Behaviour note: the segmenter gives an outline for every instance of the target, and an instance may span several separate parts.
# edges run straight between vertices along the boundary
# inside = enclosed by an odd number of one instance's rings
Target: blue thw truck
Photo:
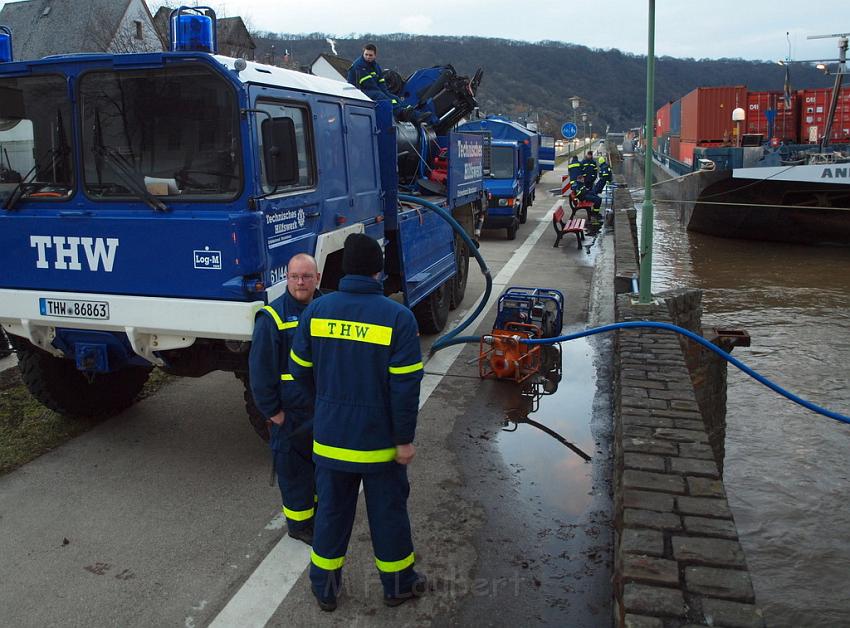
[[[521,220],[520,214],[524,197],[525,165],[521,157],[522,153],[518,142],[507,140],[490,140],[489,145],[489,167],[483,184],[487,195],[487,212],[484,222],[484,227],[490,229],[506,228],[507,240],[514,240]]]
[[[518,213],[521,223],[526,223],[528,208],[534,201],[537,181],[539,177],[539,147],[540,135],[515,122],[499,116],[489,116],[486,118],[467,122],[459,126],[458,130],[466,132],[488,133],[493,140],[505,140],[517,142],[520,148],[523,167],[523,196],[521,205]]]
[[[396,293],[415,312],[422,333],[438,332],[464,296],[469,253],[458,234],[434,211],[398,200],[399,191],[419,195],[451,212],[470,233],[483,206],[482,138],[437,126],[395,123],[389,103],[376,103],[348,84],[215,54],[213,17],[203,10],[180,10],[172,14],[173,51],[158,53],[69,55],[0,63],[0,152],[4,166],[0,183],[0,322],[17,350],[22,377],[32,394],[47,407],[69,416],[114,414],[133,402],[155,365],[180,376],[199,376],[215,370],[232,371],[247,384],[247,357],[256,311],[285,291],[287,261],[296,253],[310,253],[317,259],[324,289],[334,290],[341,275],[342,246],[349,233],[367,233],[385,247],[385,293]],[[476,105],[470,80],[454,77],[464,88],[454,99],[436,89],[443,105],[424,98],[428,110],[443,118],[447,104],[465,112]],[[446,175],[437,183],[421,175],[439,160]],[[266,430],[261,416],[251,418],[258,433]],[[197,40],[198,22],[208,37]],[[410,152],[419,156],[403,169]]]

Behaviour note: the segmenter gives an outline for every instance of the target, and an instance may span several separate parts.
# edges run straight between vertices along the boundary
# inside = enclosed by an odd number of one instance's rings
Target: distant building
[[[309,68],[310,73],[319,76],[345,82],[348,70],[352,66],[352,61],[342,57],[330,54],[322,53],[313,61]]]
[[[216,34],[218,46],[218,53],[225,56],[255,61],[256,44],[241,17],[217,18],[216,25]],[[162,5],[157,11],[153,18],[154,25],[160,36],[164,50],[169,48],[169,18],[173,9]]]
[[[162,49],[150,12],[143,0],[26,0],[17,2],[7,2],[0,12],[0,24],[9,26],[13,33],[13,53],[16,60],[30,60],[52,55],[82,52],[128,52],[157,51]]]

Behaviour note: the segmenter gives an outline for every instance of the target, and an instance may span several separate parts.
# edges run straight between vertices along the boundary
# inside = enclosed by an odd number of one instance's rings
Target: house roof
[[[17,2],[7,2],[0,12],[0,23],[11,28],[13,35],[13,51],[15,59],[22,60],[38,59],[50,55],[77,52],[91,52],[104,51],[101,43],[93,36],[93,32],[115,34],[132,0],[25,0]]]
[[[319,59],[322,58],[334,68],[341,76],[345,77],[352,64],[352,61],[340,56],[324,53],[320,53],[310,65],[311,69]]]

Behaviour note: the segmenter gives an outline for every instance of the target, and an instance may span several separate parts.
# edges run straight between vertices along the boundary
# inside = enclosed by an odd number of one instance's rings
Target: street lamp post
[[[646,78],[646,136],[647,145],[644,158],[645,164],[644,200],[642,205],[641,244],[639,292],[639,303],[648,305],[652,300],[651,282],[654,209],[652,202],[652,142],[650,134],[653,128],[654,118],[654,38],[655,16],[655,0],[649,0],[648,23],[648,44]]]
[[[577,122],[578,111],[580,104],[581,100],[578,96],[574,96],[569,99],[572,107],[573,113],[573,122],[577,130],[578,127]],[[573,152],[575,150],[577,143],[577,137],[571,141],[571,148],[570,152]]]
[[[582,130],[584,143],[586,144],[587,134],[587,122],[588,114],[585,112],[581,114],[583,124],[583,128]]]

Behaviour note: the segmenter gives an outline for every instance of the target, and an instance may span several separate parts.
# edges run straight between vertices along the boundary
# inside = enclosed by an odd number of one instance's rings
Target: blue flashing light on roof
[[[13,61],[12,38],[12,33],[10,28],[6,26],[0,26],[0,63],[7,63]]]
[[[217,52],[216,19],[215,12],[209,7],[204,6],[196,7],[181,6],[170,13],[170,33],[171,51],[176,52],[197,51],[215,54]]]

